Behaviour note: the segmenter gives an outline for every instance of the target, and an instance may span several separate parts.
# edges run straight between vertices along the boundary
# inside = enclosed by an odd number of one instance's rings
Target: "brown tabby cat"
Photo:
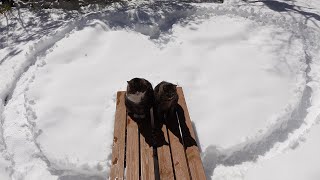
[[[178,103],[178,96],[176,88],[177,85],[175,85],[171,83],[163,81],[157,85],[154,90],[155,98],[155,106],[157,110],[158,113],[166,115],[174,111]]]
[[[194,145],[197,146],[196,142],[190,134],[190,132],[185,120],[184,111],[181,106],[178,105],[178,97],[176,86],[178,86],[168,82],[163,81],[156,86],[154,90],[155,98],[155,110],[156,108],[155,127],[153,133],[153,137],[155,142],[155,146],[159,147],[165,144],[165,140],[163,136],[163,132],[161,131],[162,125],[165,123],[172,133],[178,137],[183,136],[179,140],[186,148]],[[179,117],[176,122],[172,121],[176,115]],[[182,134],[179,134],[181,129]],[[180,125],[180,130],[179,129],[179,123]]]
[[[167,145],[168,144],[165,139],[163,133],[161,129],[163,124],[164,124],[166,119],[169,115],[173,115],[178,103],[178,96],[176,88],[176,85],[173,84],[168,82],[163,81],[157,85],[154,90],[155,101],[154,106],[154,110],[155,114],[154,119],[154,128],[152,134],[154,142],[154,146],[159,147],[163,145]]]
[[[127,90],[125,98],[125,103],[128,113],[133,115],[134,118],[145,118],[147,113],[149,112],[154,103],[154,95],[153,88],[150,82],[145,79],[141,78],[134,78],[129,81],[127,81]]]

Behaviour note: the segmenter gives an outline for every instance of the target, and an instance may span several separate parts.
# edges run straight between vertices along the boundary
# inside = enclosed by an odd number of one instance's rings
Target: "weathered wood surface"
[[[157,148],[158,158],[159,165],[159,169],[160,179],[163,180],[173,180],[174,178],[174,173],[172,165],[170,149],[169,145],[164,145],[162,146]],[[168,138],[166,125],[163,125],[162,130],[166,141],[168,142]]]
[[[151,116],[147,116],[146,120],[145,118],[145,123],[139,127],[140,129],[140,156],[141,164],[140,168],[141,174],[141,180],[155,180],[154,162],[153,149],[152,145],[149,143],[148,145],[148,142],[146,138],[150,138],[152,130],[151,123]]]
[[[117,93],[117,99],[115,116],[114,131],[114,135],[112,151],[112,163],[110,171],[110,179],[114,179],[118,178],[119,179],[123,179],[124,177],[124,168],[125,148],[125,140],[126,120],[126,110],[124,102],[125,91],[122,91]]]
[[[176,180],[188,180],[190,179],[190,175],[186,159],[186,156],[185,151],[181,137],[179,126],[177,118],[175,111],[174,113],[167,117],[167,122],[168,136],[170,144],[173,162],[174,169]]]
[[[201,159],[199,151],[199,148],[196,146],[190,146],[192,147],[187,147],[186,151],[186,155],[188,162],[189,167],[192,179],[195,180],[204,180],[207,178],[206,177]],[[177,90],[179,97],[179,102],[178,100],[179,105],[183,108],[185,120],[191,136],[192,136],[192,138],[196,139],[195,134],[191,121],[187,106],[183,92],[182,88],[178,86]]]
[[[141,135],[140,134],[141,152],[141,179],[144,180],[154,180],[155,178],[154,166],[153,153],[153,148],[151,147],[146,143],[145,138]]]
[[[126,156],[126,179],[129,180],[139,180],[139,136],[138,127],[137,123],[133,120],[132,120],[130,116],[127,116],[127,137]]]

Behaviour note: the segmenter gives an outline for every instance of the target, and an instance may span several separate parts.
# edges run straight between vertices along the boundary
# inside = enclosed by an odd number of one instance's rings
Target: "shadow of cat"
[[[155,131],[157,132],[161,132],[160,135],[162,132],[162,136],[163,136],[163,131],[161,130],[164,124],[165,125],[166,125],[168,131],[172,132],[179,140],[179,142],[183,145],[185,149],[192,146],[197,146],[197,144],[195,140],[191,135],[185,119],[184,112],[183,108],[178,104],[174,109],[173,111],[169,111],[168,113],[164,114],[156,113],[154,114],[155,120]],[[164,137],[159,137],[157,137],[156,143],[161,143],[156,147],[159,147],[163,145],[168,145],[166,144],[162,144],[163,141],[160,140],[163,138],[164,140]],[[164,132],[167,133],[167,131]]]
[[[140,134],[144,137],[147,144],[151,147],[153,146],[152,129],[150,117],[150,113],[146,114],[144,118],[135,117],[133,113],[128,113],[128,115],[131,119],[137,123],[139,131],[139,135]]]
[[[184,112],[183,108],[178,104],[174,109],[174,111],[169,112],[165,114],[160,114],[155,111],[153,117],[154,115],[154,128],[152,128],[151,122],[151,118],[150,113],[146,113],[146,117],[142,118],[135,117],[132,113],[128,113],[131,119],[136,122],[138,126],[139,132],[145,139],[146,143],[151,147],[160,147],[164,145],[169,145],[165,138],[164,133],[168,133],[166,132],[169,131],[178,138],[180,143],[184,146],[185,149],[192,146],[197,146],[195,139],[191,135],[185,119]],[[166,131],[162,132],[163,124],[167,127]]]

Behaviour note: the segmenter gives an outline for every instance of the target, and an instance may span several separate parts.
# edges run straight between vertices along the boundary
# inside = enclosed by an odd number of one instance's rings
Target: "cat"
[[[163,124],[165,124],[165,122],[168,116],[173,115],[176,109],[178,102],[178,96],[176,88],[177,85],[167,82],[163,81],[157,85],[154,90],[155,101],[154,106],[154,126],[152,134],[154,141],[154,146],[159,147],[163,145],[167,145],[168,144],[165,140],[163,133],[161,129]]]
[[[155,106],[157,110],[157,112],[163,114],[167,115],[175,110],[176,105],[177,107],[178,101],[178,96],[176,88],[178,86],[171,83],[164,81],[163,81],[157,85],[154,90],[155,102]]]
[[[154,106],[157,112],[155,120],[155,128],[153,132],[153,137],[155,140],[156,145],[161,146],[165,141],[162,134],[161,128],[163,123],[165,123],[172,133],[177,135],[176,136],[180,136],[179,127],[177,130],[174,122],[170,120],[174,120],[173,116],[179,116],[178,121],[176,125],[181,127],[180,128],[182,139],[180,137],[179,140],[186,147],[184,148],[190,147],[194,145],[197,146],[197,143],[191,135],[185,119],[184,112],[182,108],[178,103],[179,98],[176,87],[178,86],[168,82],[163,81],[157,85],[154,90],[155,98],[155,104]]]
[[[153,88],[150,82],[145,79],[141,78],[134,78],[129,81],[127,81],[127,89],[125,99],[125,105],[129,114],[132,114],[134,118],[140,119],[145,118],[147,113],[149,113],[151,107],[153,107],[154,101],[154,93]]]

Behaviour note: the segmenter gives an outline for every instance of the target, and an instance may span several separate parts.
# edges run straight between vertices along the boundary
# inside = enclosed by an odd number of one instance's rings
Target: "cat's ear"
[[[130,84],[130,81],[127,81],[127,84]]]

